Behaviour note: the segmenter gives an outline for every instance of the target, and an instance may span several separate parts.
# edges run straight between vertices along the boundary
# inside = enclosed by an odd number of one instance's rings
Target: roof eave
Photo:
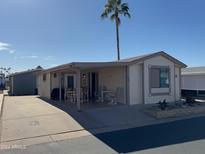
[[[125,62],[74,62],[67,64],[63,65],[48,69],[43,71],[43,73],[46,73],[58,71],[68,69],[84,69],[95,68],[110,67],[126,66],[129,64]]]
[[[173,62],[174,62],[175,65],[177,65],[182,68],[186,68],[188,66],[175,58],[171,56],[165,52],[163,51],[159,51],[161,52],[157,52],[144,57],[140,58],[136,60],[134,60],[130,62],[129,63],[129,64],[138,63],[144,62],[144,61],[152,58],[156,56],[161,56],[159,55],[163,56]]]

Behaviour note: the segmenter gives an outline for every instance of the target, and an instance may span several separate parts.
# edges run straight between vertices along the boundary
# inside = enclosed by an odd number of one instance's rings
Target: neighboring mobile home
[[[5,80],[6,78],[4,73],[0,72],[0,90],[3,90],[5,87]]]
[[[108,62],[75,62],[59,66],[45,70],[40,73],[38,77],[39,93],[41,97],[45,97],[51,99],[52,95],[54,89],[63,89],[58,91],[60,101],[64,98],[66,99],[67,89],[73,89],[76,93],[76,101],[79,109],[85,93],[87,100],[91,100],[97,96],[103,101],[104,93],[109,92],[113,92],[115,95],[115,102],[123,104],[133,105],[138,104],[149,104],[156,103],[165,99],[169,102],[173,102],[180,99],[181,87],[180,88],[181,72],[181,68],[185,68],[186,65],[173,57],[164,52],[158,52],[122,60],[118,61]]]
[[[190,68],[186,68],[182,69],[182,84],[181,82],[182,90],[182,94],[184,97],[188,95],[194,97],[204,97],[205,99],[205,67],[188,67]]]
[[[10,83],[9,92],[10,95],[36,95],[38,93],[37,84],[37,74],[42,71],[42,68],[40,67],[35,68],[37,69],[27,70],[29,71],[18,72],[10,75],[9,78]]]

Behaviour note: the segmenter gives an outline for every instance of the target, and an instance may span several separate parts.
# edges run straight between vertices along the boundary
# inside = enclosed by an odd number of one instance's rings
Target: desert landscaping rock
[[[171,109],[161,110],[160,109],[156,107],[148,108],[145,110],[143,111],[146,113],[154,117],[159,119],[164,118],[180,117],[185,116],[193,115],[198,114],[204,114],[205,112],[205,105],[198,105],[196,106],[191,106],[176,108]]]

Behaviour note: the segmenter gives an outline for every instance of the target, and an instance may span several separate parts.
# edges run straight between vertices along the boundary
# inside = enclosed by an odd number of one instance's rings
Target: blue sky
[[[46,68],[73,61],[105,61],[116,60],[116,48],[115,27],[114,23],[109,20],[101,20],[100,15],[106,0],[39,0],[0,0],[0,66],[11,67],[13,71],[19,71],[35,67],[41,65]],[[205,65],[205,0],[123,0],[129,3],[132,17],[130,20],[122,17],[122,24],[120,28],[120,32],[121,52],[122,58],[158,51],[165,51],[182,61],[190,66],[200,66]]]

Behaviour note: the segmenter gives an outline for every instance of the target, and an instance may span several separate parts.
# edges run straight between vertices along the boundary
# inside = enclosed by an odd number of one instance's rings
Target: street
[[[179,121],[172,123],[165,124],[161,124],[150,126],[143,127],[126,130],[100,134],[95,136],[93,135],[62,141],[36,145],[30,146],[25,149],[16,149],[4,150],[0,153],[5,154],[25,154],[29,153],[33,154],[38,153],[38,154],[43,153],[41,154],[47,153],[54,154],[58,153],[62,154],[71,153],[78,153],[89,154],[94,153],[99,154],[110,153],[108,154],[121,153],[156,154],[162,153],[171,154],[192,154],[196,153],[199,154],[203,154],[205,149],[204,145],[205,143],[205,134],[203,130],[205,128],[204,124],[201,124],[201,120],[205,120],[205,117],[204,117],[187,120]]]

